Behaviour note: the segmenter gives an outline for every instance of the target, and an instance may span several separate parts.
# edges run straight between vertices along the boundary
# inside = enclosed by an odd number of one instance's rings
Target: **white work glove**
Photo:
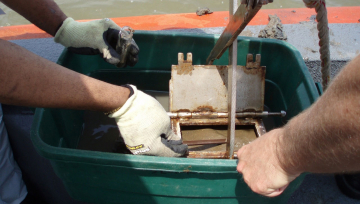
[[[92,55],[101,53],[103,58],[109,63],[121,68],[127,66],[125,65],[134,66],[137,62],[139,49],[132,37],[134,32],[131,28],[127,27],[122,28],[117,25],[111,20],[107,18],[101,20],[97,20],[86,22],[78,22],[69,17],[62,24],[58,30],[54,38],[55,42],[59,43],[66,47],[71,51],[78,54]]]
[[[170,119],[165,110],[156,99],[142,92],[132,85],[128,85],[125,87],[129,88],[131,93],[129,98],[123,106],[117,111],[108,115],[111,118],[115,118],[116,121],[127,148],[135,155],[139,154],[169,157],[179,157],[187,153],[188,147],[187,145],[183,144],[181,138],[174,133],[171,128]]]

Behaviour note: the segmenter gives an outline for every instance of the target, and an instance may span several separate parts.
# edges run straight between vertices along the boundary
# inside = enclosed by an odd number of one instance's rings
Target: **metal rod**
[[[188,159],[189,158],[196,158],[213,159],[226,159],[228,158],[227,153],[223,151],[219,152],[212,152],[194,151],[189,151],[188,155],[186,155]],[[233,152],[234,158],[235,159],[237,159],[237,152]]]
[[[286,112],[285,111],[277,112],[272,112],[264,111],[262,112],[247,112],[235,113],[236,118],[240,118],[249,117],[253,118],[260,117],[277,116],[284,117],[286,116]],[[187,112],[169,112],[167,113],[170,118],[200,118],[199,114],[195,113]],[[214,118],[215,114],[216,116],[215,118],[228,118],[229,114],[230,113],[221,112],[214,114],[214,113],[209,112],[209,114],[202,113],[203,118]]]
[[[228,111],[229,115],[228,120],[228,129],[227,133],[226,152],[228,158],[233,159],[234,152],[235,134],[235,122],[236,116],[235,118],[236,110],[236,79],[237,57],[237,40],[234,40],[233,44],[229,47],[229,59],[228,80]],[[232,19],[233,16],[236,11],[238,4],[237,0],[230,0],[229,13],[229,19]]]
[[[222,144],[226,143],[226,139],[214,139],[210,140],[199,140],[187,141],[183,141],[183,144],[187,144],[188,146],[201,145],[216,144]]]

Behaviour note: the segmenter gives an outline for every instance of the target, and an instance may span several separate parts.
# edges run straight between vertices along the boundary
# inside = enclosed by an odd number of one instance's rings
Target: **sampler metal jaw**
[[[192,65],[192,53],[187,53],[187,58],[185,61],[183,53],[178,53],[178,65],[172,65],[171,75],[171,79],[169,83],[170,97],[170,113],[172,128],[176,134],[182,136],[182,128],[188,126],[194,127],[228,125],[228,73],[229,65],[222,66],[214,65]],[[264,110],[265,73],[266,69],[264,66],[260,66],[261,56],[257,54],[254,62],[252,54],[247,54],[246,66],[236,66],[236,79],[237,83],[236,92],[236,126],[253,126],[257,137],[263,135],[266,131],[261,117],[269,115],[284,115],[284,113],[269,113]],[[189,151],[188,157],[197,158],[228,158],[229,152],[226,152],[226,148],[219,148],[215,151],[209,151],[205,149],[201,151]],[[185,144],[189,140],[194,140],[191,138],[183,138]]]

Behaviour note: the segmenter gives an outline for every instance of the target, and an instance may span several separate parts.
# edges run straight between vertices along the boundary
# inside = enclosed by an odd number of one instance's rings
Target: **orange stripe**
[[[138,16],[130,17],[112,18],[112,20],[120,26],[129,26],[136,30],[159,30],[180,29],[197,28],[220,27],[225,27],[228,22],[228,11],[221,11],[211,14],[202,16],[198,16],[194,13],[172,14],[158,15]],[[268,22],[268,14],[276,14],[281,19],[283,24],[296,24],[303,21],[309,21],[311,16],[316,14],[314,9],[302,8],[297,8],[293,9],[262,9],[254,18],[249,25],[266,25]],[[35,26],[31,24],[29,25],[25,25],[2,27],[0,29],[0,38],[7,40],[42,38],[52,37]],[[359,23],[360,6],[353,7],[328,7],[328,17],[329,23]],[[83,21],[90,21],[88,20],[80,20]]]

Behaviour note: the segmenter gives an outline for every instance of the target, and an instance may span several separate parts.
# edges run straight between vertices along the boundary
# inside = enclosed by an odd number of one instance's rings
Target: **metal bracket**
[[[253,59],[253,54],[247,54],[246,63],[246,65],[245,65],[247,69],[256,69],[262,67],[260,66],[261,60],[261,56],[260,54],[256,54],[255,62]]]

